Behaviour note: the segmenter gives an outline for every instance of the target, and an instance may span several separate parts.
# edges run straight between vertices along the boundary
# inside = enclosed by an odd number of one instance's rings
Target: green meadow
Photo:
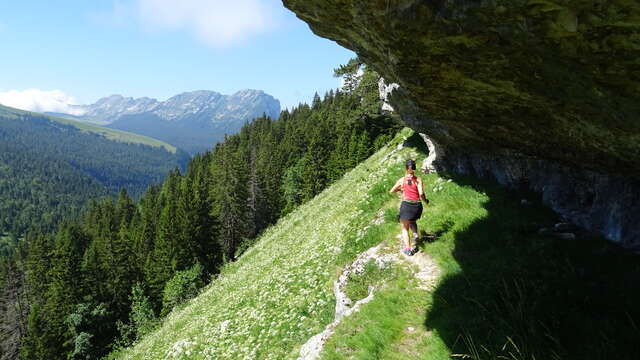
[[[342,321],[324,348],[321,359],[632,359],[640,352],[639,292],[634,281],[640,274],[638,259],[596,236],[580,233],[576,240],[561,240],[539,236],[536,229],[559,222],[557,216],[543,206],[535,195],[513,192],[491,182],[447,174],[422,174],[429,203],[418,225],[423,232],[418,249],[435,259],[442,273],[434,291],[420,290],[407,267],[395,266],[381,270],[369,265],[361,275],[352,277],[346,291],[354,299],[364,298],[370,285],[378,287],[373,300]],[[404,159],[416,157],[421,165],[426,151],[416,135],[406,128],[399,136],[328,189],[272,226],[239,260],[226,266],[197,297],[177,308],[165,318],[160,327],[133,346],[113,352],[109,358],[130,359],[296,359],[302,344],[333,321],[335,302],[332,287],[343,267],[353,261],[360,253],[385,240],[391,249],[398,248],[398,196],[387,192],[397,178],[402,177]],[[382,209],[384,222],[371,224]],[[521,199],[527,199],[531,204],[522,205]]]

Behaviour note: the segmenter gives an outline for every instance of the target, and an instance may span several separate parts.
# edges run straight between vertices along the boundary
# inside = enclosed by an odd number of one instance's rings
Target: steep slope
[[[600,232],[608,238],[629,247],[640,245],[640,223],[637,216],[640,210],[640,134],[639,63],[640,5],[635,1],[562,0],[472,1],[362,1],[283,0],[284,4],[309,25],[316,34],[333,40],[354,51],[389,82],[400,85],[388,98],[408,126],[431,137],[441,154],[438,166],[443,169],[495,178],[513,187],[527,187],[544,195],[547,204],[573,221]]]
[[[160,182],[168,171],[176,167],[183,167],[188,159],[188,155],[172,146],[155,139],[75,121],[0,106],[0,232],[11,232],[19,235],[29,226],[36,223],[46,228],[53,226],[63,215],[70,216],[77,212],[86,200],[116,193],[121,187],[135,195],[140,194],[150,184]]]
[[[535,205],[521,205],[520,194],[510,194],[494,184],[478,182],[463,178],[447,181],[435,174],[425,176],[430,204],[418,225],[429,230],[429,242],[421,244],[421,251],[437,260],[443,274],[435,289],[423,287],[409,263],[390,264],[382,269],[366,264],[360,275],[349,276],[346,292],[353,301],[373,297],[338,324],[320,356],[327,359],[449,359],[453,354],[492,358],[519,351],[523,358],[549,358],[571,354],[584,360],[597,351],[604,358],[632,358],[640,353],[634,346],[637,333],[633,324],[640,316],[633,304],[640,296],[631,286],[640,273],[637,263],[597,239],[588,241],[582,234],[583,251],[576,255],[574,242],[544,238],[536,233],[537,226],[552,224],[558,219],[532,199]],[[194,299],[171,313],[159,329],[144,338],[133,347],[112,354],[109,358],[128,359],[295,359],[299,357],[302,345],[333,321],[336,309],[333,284],[343,269],[364,251],[382,243],[382,254],[397,254],[397,198],[387,191],[403,171],[401,163],[408,157],[424,159],[425,154],[413,135],[406,142],[398,138],[346,175],[337,183],[269,228],[255,245],[236,262],[229,265]],[[605,310],[601,304],[614,293],[617,309]],[[569,263],[584,270],[557,275]],[[484,346],[487,353],[473,353]],[[611,342],[596,341],[601,335]]]
[[[373,187],[385,192],[390,163],[398,162],[399,158],[385,159],[389,148],[385,148],[360,165],[331,187],[281,220],[262,235],[260,241],[235,262],[224,269],[221,275],[182,311],[175,311],[169,315],[161,329],[144,339],[136,346],[117,355],[118,358],[217,358],[236,359],[271,358],[295,358],[295,350],[313,334],[319,332],[333,315],[333,301],[330,289],[336,270],[368,246],[357,233],[375,217],[379,200],[368,195]]]
[[[212,91],[202,90],[182,93],[174,96],[165,101],[161,101],[145,97],[136,99],[119,95],[114,95],[100,99],[94,104],[77,106],[77,110],[85,113],[80,116],[65,115],[65,117],[87,121],[117,129],[145,135],[160,139],[185,150],[192,154],[210,149],[217,142],[223,139],[225,134],[235,134],[245,123],[264,114],[276,119],[280,112],[280,104],[278,100],[262,91],[246,89],[230,95],[225,95]]]

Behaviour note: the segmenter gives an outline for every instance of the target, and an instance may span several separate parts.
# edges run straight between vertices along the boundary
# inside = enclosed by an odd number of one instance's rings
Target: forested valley
[[[299,205],[309,200],[391,139],[400,128],[398,120],[382,112],[378,92],[378,75],[365,67],[361,76],[357,75],[362,65],[356,60],[336,70],[336,75],[345,77],[344,89],[314,97],[313,103],[282,111],[278,120],[263,116],[244,126],[238,134],[227,137],[210,152],[196,155],[183,173],[178,169],[171,171],[162,184],[150,186],[137,202],[127,190],[121,190],[118,198],[91,202],[78,217],[64,220],[53,234],[35,229],[29,231],[18,249],[3,266],[1,336],[2,359],[100,358],[119,346],[128,346],[153,329],[172,308],[193,296],[225,266],[249,248],[262,231]]]
[[[135,197],[139,197],[150,184],[160,182],[169,171],[176,167],[184,168],[190,157],[185,152],[174,148],[172,152],[160,146],[151,146],[140,136],[103,129],[123,138],[118,140],[110,139],[94,131],[93,127],[79,128],[60,119],[36,113],[27,112],[0,106],[0,254],[6,256],[29,228],[34,226],[46,232],[52,231],[64,216],[76,216],[86,201],[92,198],[115,197],[120,189],[124,188]]]

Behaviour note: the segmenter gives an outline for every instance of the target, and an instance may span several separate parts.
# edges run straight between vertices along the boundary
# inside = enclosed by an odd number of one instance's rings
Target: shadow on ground
[[[425,324],[428,329],[436,330],[453,354],[466,354],[475,359],[640,359],[640,256],[629,254],[599,238],[583,234],[577,240],[561,240],[542,237],[534,231],[541,226],[553,224],[556,217],[535,198],[531,206],[521,206],[522,193],[511,193],[490,182],[480,182],[463,177],[452,177],[455,182],[487,194],[489,201],[484,204],[489,215],[461,231],[450,228],[440,230],[450,234],[455,246],[452,256],[462,269],[455,274],[444,278],[434,292],[433,305],[426,315]],[[426,243],[425,249],[438,245]]]

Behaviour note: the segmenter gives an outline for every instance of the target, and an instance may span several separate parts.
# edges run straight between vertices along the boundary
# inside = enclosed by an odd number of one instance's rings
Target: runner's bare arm
[[[398,180],[391,189],[390,192],[391,193],[398,192],[396,191],[401,191],[402,186],[403,178],[402,178]]]
[[[421,199],[426,203],[428,204],[428,201],[424,192],[423,183],[421,178],[419,178],[417,179],[418,185],[418,190],[420,199]]]

